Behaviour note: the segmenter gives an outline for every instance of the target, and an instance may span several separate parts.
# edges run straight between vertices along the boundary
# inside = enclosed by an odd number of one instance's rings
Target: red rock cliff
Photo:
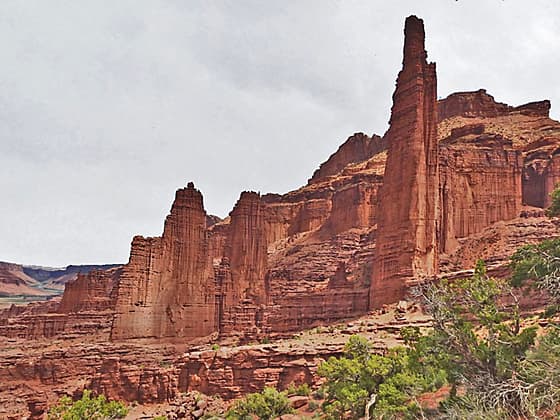
[[[440,244],[440,250],[447,253],[452,252],[458,245],[458,239],[481,232],[484,228],[498,221],[509,220],[518,217],[521,209],[521,175],[523,167],[521,153],[513,148],[512,142],[498,135],[481,134],[481,126],[471,126],[471,132],[466,126],[458,134],[455,130],[450,137],[440,143],[440,183],[442,198],[442,214]]]
[[[406,279],[437,274],[438,267],[437,230],[439,211],[437,136],[436,81],[435,63],[428,64],[424,43],[424,22],[413,15],[406,19],[403,67],[398,77],[395,91],[389,129],[386,136],[389,147],[383,185],[380,190],[377,239],[373,275],[370,291],[370,307],[378,307],[384,303],[397,301],[404,296]]]
[[[547,100],[534,102],[515,107],[502,103],[496,101],[492,95],[488,94],[484,88],[477,91],[453,93],[443,100],[438,101],[438,120],[442,121],[448,118],[459,116],[466,117],[483,117],[488,118],[502,116],[512,113],[518,113],[527,115],[548,117],[550,108],[550,101]]]
[[[220,305],[218,309],[219,315],[220,333],[227,334],[236,331],[242,333],[257,327],[262,323],[259,315],[267,302],[267,290],[265,282],[267,271],[267,236],[265,228],[264,207],[261,201],[260,195],[254,192],[243,192],[230,215],[231,219],[229,231],[226,241],[223,260],[216,275]]]
[[[209,257],[206,224],[206,214],[201,193],[190,182],[187,188],[178,190],[170,214],[166,220],[162,238],[134,238],[129,262],[124,268],[117,294],[116,314],[112,331],[112,339],[140,337],[203,337],[216,331],[215,306],[215,295],[212,262]]]
[[[101,270],[94,270],[87,274],[78,274],[76,279],[65,284],[65,290],[57,312],[62,313],[67,313],[85,311],[97,311],[112,310],[114,307],[114,296],[112,292],[120,274],[120,270],[103,271]]]
[[[376,135],[370,137],[363,133],[355,133],[344,142],[335,153],[331,155],[327,161],[321,164],[319,168],[314,173],[308,183],[315,183],[328,177],[335,175],[346,167],[348,164],[353,163],[361,162],[386,149],[386,142],[380,137]]]

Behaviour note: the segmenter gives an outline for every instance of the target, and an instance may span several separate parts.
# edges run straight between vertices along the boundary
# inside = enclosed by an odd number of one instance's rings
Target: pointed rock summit
[[[423,21],[415,16],[406,18],[402,69],[398,76],[393,102],[389,129],[385,136],[388,146],[388,156],[379,201],[377,239],[372,282],[370,292],[370,307],[375,308],[386,302],[398,301],[404,296],[407,280],[436,274],[438,265],[437,244],[437,224],[439,208],[437,136],[437,84],[435,63],[428,63],[424,43],[425,35]]]

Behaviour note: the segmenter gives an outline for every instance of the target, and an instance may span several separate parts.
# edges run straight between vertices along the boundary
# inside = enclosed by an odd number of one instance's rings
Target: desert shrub
[[[226,414],[226,419],[235,419],[246,420],[253,419],[253,415],[264,420],[272,419],[284,414],[289,414],[293,412],[288,398],[286,392],[280,392],[271,387],[267,387],[260,393],[255,393],[247,395],[246,397],[234,403],[232,407]]]
[[[512,278],[512,284],[517,287],[523,285],[526,280],[533,280],[536,286],[547,291],[556,300],[560,301],[560,239],[545,240],[539,244],[525,246],[517,250],[515,254],[511,257],[511,266],[513,271]]]
[[[111,420],[125,417],[128,412],[128,408],[123,403],[115,401],[109,401],[102,395],[92,398],[92,393],[88,390],[84,390],[83,394],[81,399],[74,402],[70,397],[62,397],[57,404],[49,409],[47,417],[50,420]]]
[[[494,279],[487,275],[484,263],[478,262],[473,275],[466,279],[426,285],[417,291],[432,319],[432,328],[423,332],[416,328],[402,328],[401,333],[405,346],[392,349],[383,355],[374,354],[369,342],[364,337],[354,336],[348,341],[343,357],[329,359],[319,367],[318,373],[325,378],[326,399],[322,407],[326,418],[357,418],[366,415],[381,419],[400,418],[414,418],[425,415],[415,398],[425,392],[434,391],[445,385],[449,386],[449,394],[436,413],[429,413],[431,417],[444,418],[500,419],[507,418],[535,418],[560,407],[560,327],[549,318],[549,326],[537,340],[537,326],[521,317],[517,295],[520,291],[513,288],[509,281]],[[546,266],[532,274],[537,281],[554,270]],[[529,266],[524,258],[519,258],[516,263],[525,270]]]
[[[390,350],[387,355],[374,354],[368,340],[363,337],[355,335],[350,338],[345,347],[345,354],[339,358],[332,357],[320,365],[317,373],[327,379],[325,386],[326,400],[323,404],[323,409],[327,418],[335,419],[344,418],[351,418],[356,419],[364,416],[366,407],[371,405],[374,416],[382,418],[387,416],[398,415],[402,417],[411,416],[418,411],[418,406],[411,397],[429,388],[429,385],[422,376],[409,367],[408,350],[401,347]]]
[[[550,195],[551,197],[551,204],[547,209],[545,214],[549,217],[556,217],[560,215],[560,187],[557,185],[556,187]]]
[[[537,328],[533,326],[522,329],[518,304],[515,295],[506,281],[494,279],[487,275],[484,264],[479,260],[473,277],[452,282],[444,282],[431,286],[424,295],[428,309],[433,318],[434,328],[430,338],[433,346],[448,356],[450,363],[447,367],[452,381],[456,381],[459,376],[461,380],[491,382],[511,377],[517,366],[518,362],[524,358],[528,349],[534,344]],[[513,296],[513,303],[502,302],[501,296]]]
[[[293,383],[291,383],[286,390],[287,394],[289,395],[308,396],[311,394],[311,390],[308,384],[306,383],[300,384],[302,385],[297,386]]]
[[[316,401],[311,400],[308,404],[308,409],[310,412],[314,412],[318,410],[319,410],[320,406]]]

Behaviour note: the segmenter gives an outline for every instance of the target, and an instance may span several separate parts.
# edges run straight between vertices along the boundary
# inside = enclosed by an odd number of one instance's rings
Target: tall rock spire
[[[389,146],[383,185],[380,191],[375,259],[370,294],[370,308],[400,300],[404,296],[407,280],[436,274],[438,265],[437,240],[439,210],[437,134],[437,84],[435,63],[428,63],[424,43],[424,22],[415,16],[406,18],[402,69],[398,76],[393,102],[389,129],[385,136]]]
[[[203,337],[214,333],[217,329],[215,314],[215,294],[212,262],[209,255],[206,222],[207,213],[204,209],[202,194],[195,188],[193,183],[189,183],[187,187],[177,191],[170,213],[166,219],[162,237],[149,238],[137,237],[133,239],[129,263],[123,268],[123,272],[117,291],[116,308],[111,335],[113,339],[149,337],[182,337],[186,338]]]

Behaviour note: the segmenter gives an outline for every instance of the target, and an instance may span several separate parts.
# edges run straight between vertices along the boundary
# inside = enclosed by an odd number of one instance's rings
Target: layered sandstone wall
[[[202,195],[191,182],[186,188],[178,190],[170,214],[166,220],[162,238],[134,238],[129,263],[125,266],[117,289],[116,312],[111,338],[118,339],[140,337],[203,337],[216,331],[215,291],[214,287],[212,261],[208,252],[208,239],[206,227],[206,213],[204,209]]]
[[[446,119],[459,116],[466,117],[477,117],[490,118],[503,116],[516,113],[531,116],[535,116],[548,117],[551,105],[549,100],[532,102],[515,107],[502,103],[496,101],[492,95],[488,94],[484,88],[477,91],[461,92],[451,94],[446,98],[438,101],[437,105],[438,111],[438,123]]]
[[[314,173],[312,177],[309,181],[310,184],[315,183],[335,175],[345,168],[348,164],[361,162],[370,158],[381,151],[386,150],[387,146],[386,140],[376,135],[370,137],[363,133],[355,133],[344,142],[335,153],[331,155],[327,161],[321,164],[319,168]]]
[[[528,205],[543,208],[548,207],[551,203],[551,194],[556,187],[560,184],[560,150],[556,138],[550,138],[530,145],[526,150],[524,162],[522,185],[523,189],[523,202]]]
[[[335,192],[332,197],[332,208],[328,218],[323,227],[323,231],[327,231],[331,235],[335,235],[353,228],[366,228],[375,225],[376,221],[376,215],[378,204],[378,191],[381,183],[359,182],[359,183],[350,185]]]
[[[404,296],[406,279],[425,276],[433,276],[438,270],[437,236],[439,215],[439,184],[437,139],[436,78],[435,63],[427,64],[424,43],[424,28],[422,20],[412,16],[406,19],[403,67],[398,77],[394,95],[389,129],[386,136],[389,147],[383,185],[379,194],[378,226],[373,278],[370,291],[370,307],[378,307],[383,303],[396,301]]]
[[[513,107],[503,103],[496,102],[493,96],[487,93],[485,89],[471,92],[462,92],[454,93],[442,100],[438,101],[438,120],[441,121],[448,118],[456,116],[479,117],[477,116],[488,117],[495,117],[500,115],[504,115],[511,111]]]
[[[488,226],[498,221],[510,220],[519,216],[522,204],[521,175],[523,167],[521,153],[513,148],[512,142],[498,135],[478,134],[480,130],[475,126],[471,132],[463,128],[460,137],[452,136],[440,144],[440,184],[442,199],[442,219],[441,223],[440,248],[442,252],[451,253],[458,245],[458,240],[480,232]]]
[[[96,270],[86,274],[78,274],[76,280],[69,282],[65,284],[65,290],[57,312],[62,313],[66,313],[86,311],[104,311],[114,309],[115,303],[115,297],[113,289],[119,278],[121,270],[116,270],[106,271]]]
[[[254,192],[243,192],[230,215],[230,227],[224,250],[224,257],[216,274],[216,282],[218,290],[218,322],[220,334],[225,335],[242,332],[252,332],[262,326],[262,313],[268,301],[268,291],[265,282],[267,271],[267,239],[264,207],[261,201],[260,195]]]

